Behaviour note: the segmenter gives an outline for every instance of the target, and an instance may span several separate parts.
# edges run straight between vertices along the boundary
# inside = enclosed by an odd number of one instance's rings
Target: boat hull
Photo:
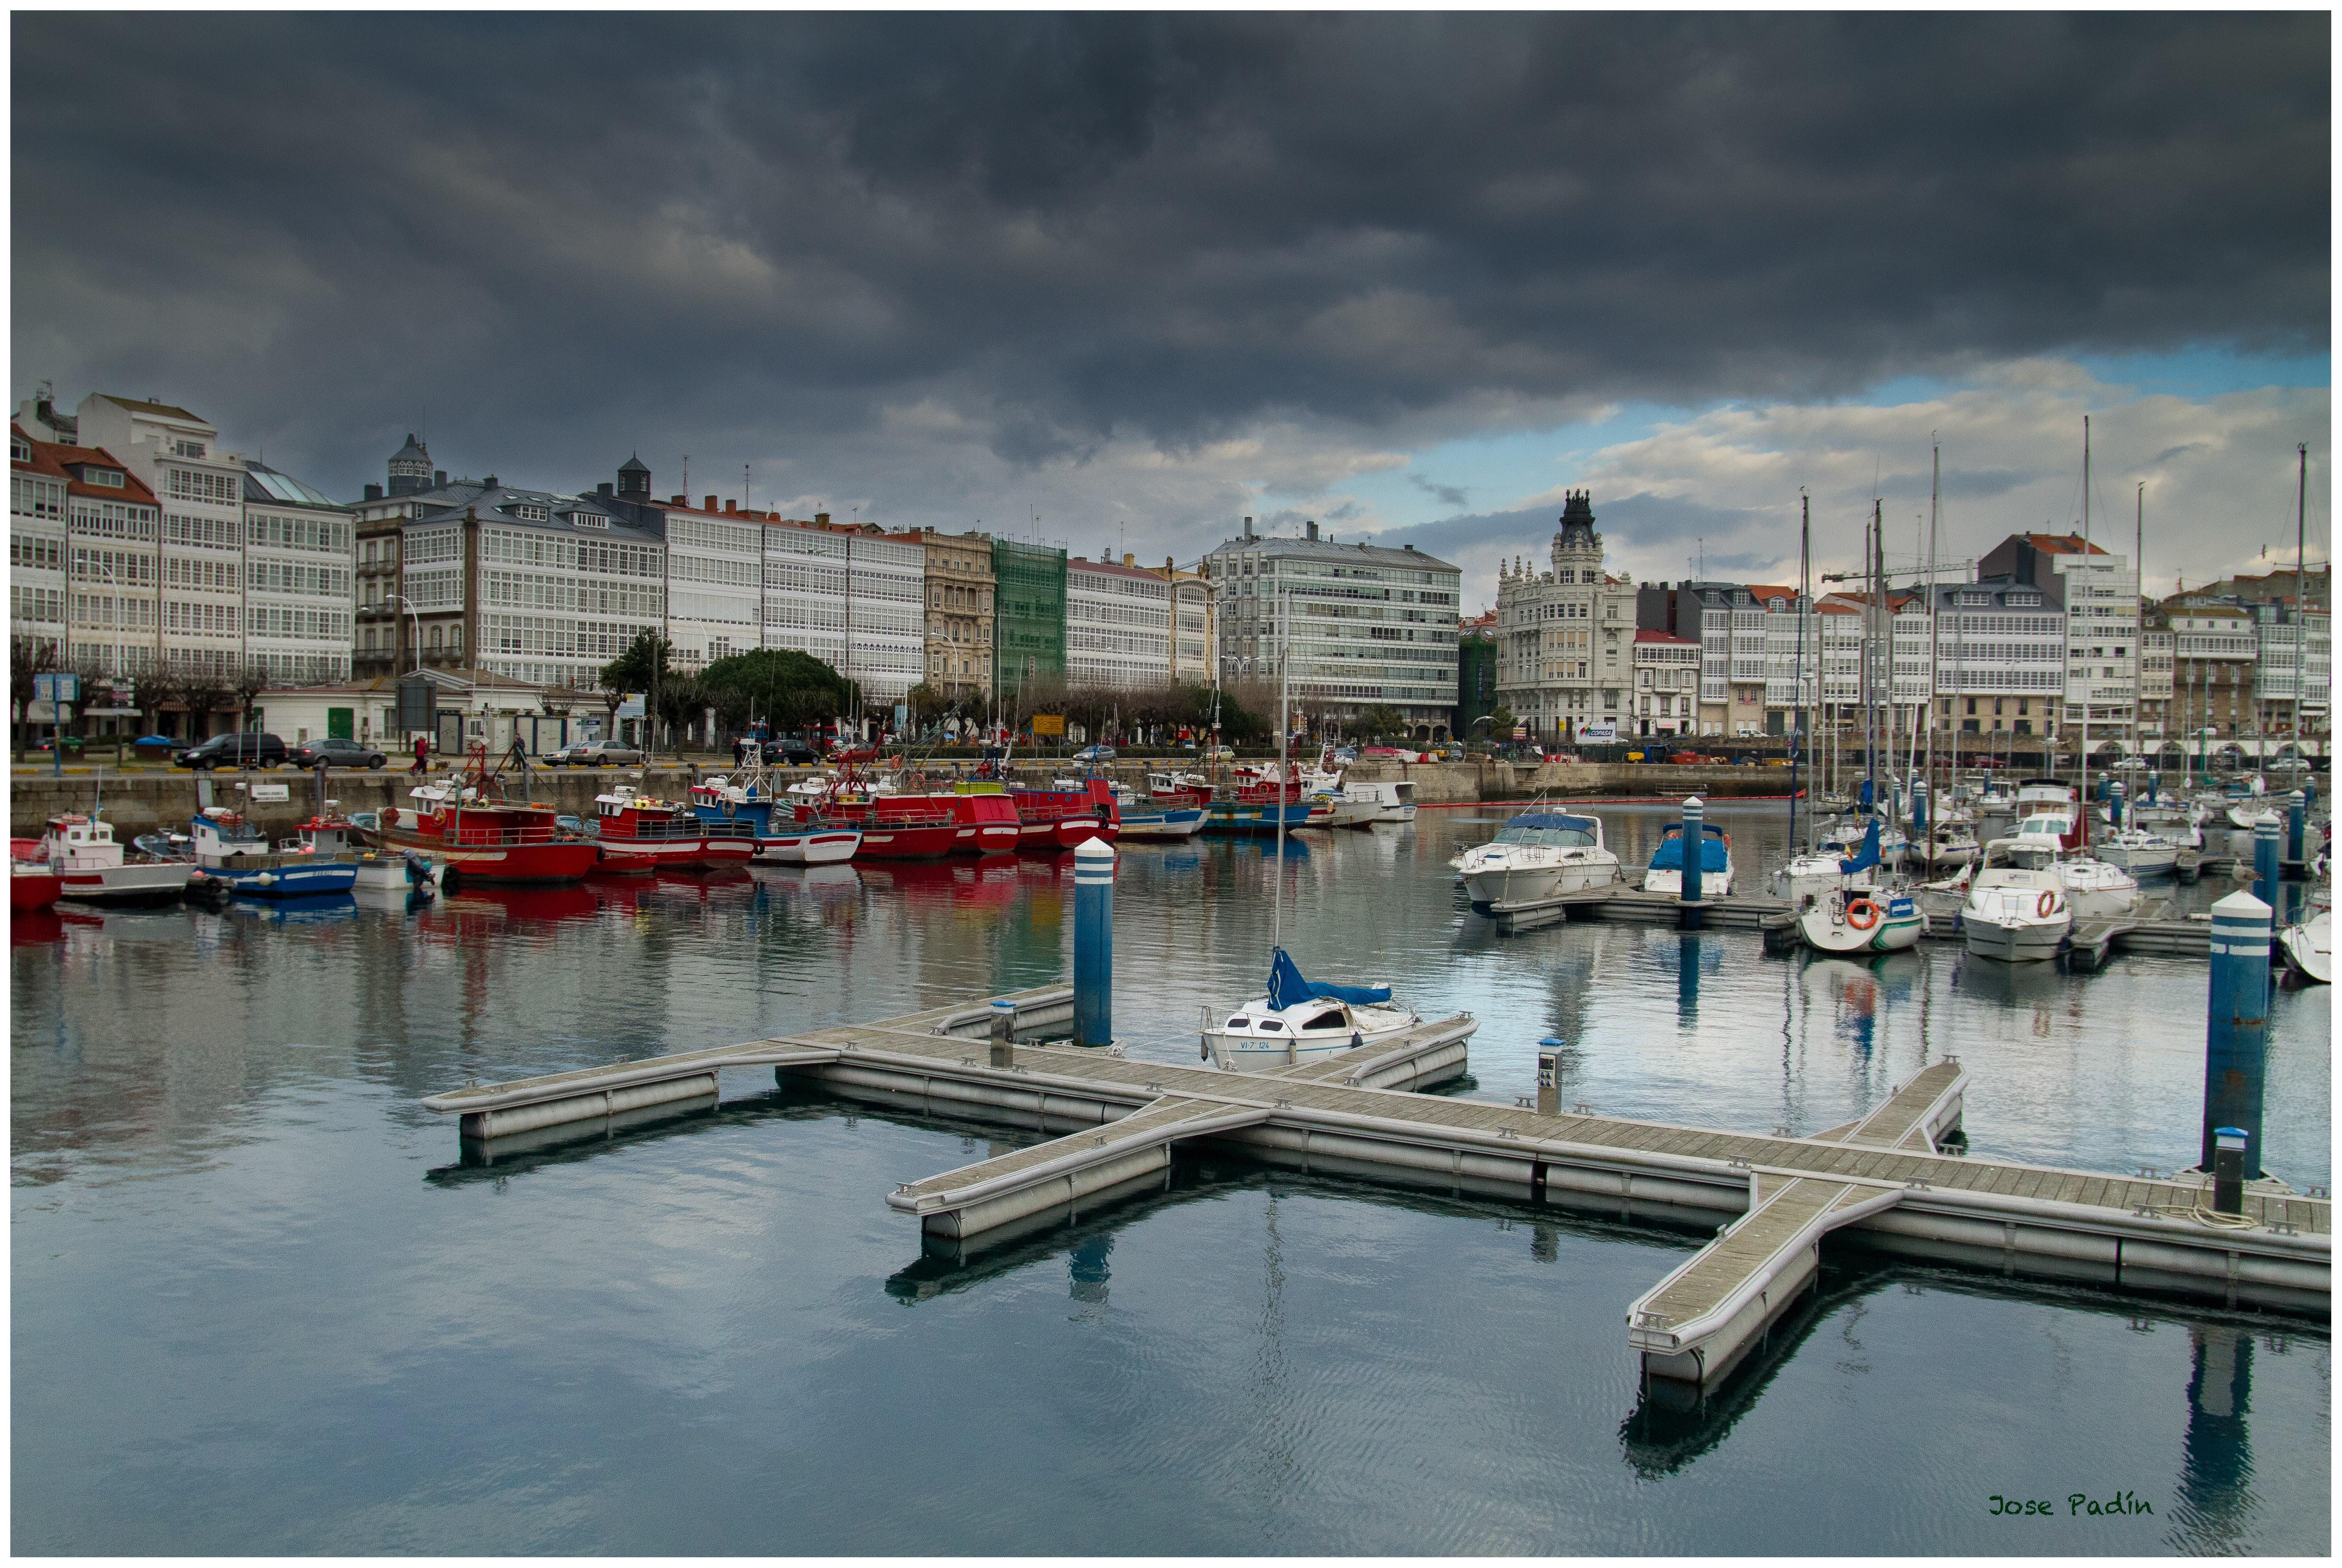
[[[76,869],[69,866],[57,870],[61,898],[73,902],[129,905],[166,904],[182,897],[194,867],[190,863],[157,863]]]
[[[1857,925],[1835,899],[1817,904],[1798,916],[1799,934],[1808,947],[1818,953],[1838,955],[1901,952],[1915,947],[1927,930],[1927,918],[1911,899],[1895,898],[1883,906],[1873,904],[1877,916],[1868,927]]]
[[[2331,984],[2330,913],[2323,912],[2303,924],[2288,927],[2278,934],[2277,944],[2287,967],[2307,982]]]
[[[1198,806],[1123,817],[1120,826],[1122,839],[1135,841],[1172,841],[1186,839],[1198,834],[1205,826],[1206,812]]]
[[[448,845],[437,837],[404,825],[378,826],[366,835],[380,847],[413,850],[435,857],[464,881],[523,884],[579,882],[596,867],[600,847],[593,841],[582,839],[539,844],[500,845]]]
[[[1643,885],[1645,891],[1678,897],[1682,892],[1682,872],[1678,869],[1647,870]],[[1734,872],[1728,864],[1723,871],[1704,870],[1701,892],[1703,900],[1731,896]]]
[[[11,909],[18,912],[45,909],[54,905],[62,894],[62,881],[53,871],[19,869],[13,870],[11,879]]]
[[[1202,1037],[1203,1058],[1226,1072],[1260,1072],[1300,1063],[1318,1061],[1360,1045],[1370,1045],[1404,1034],[1409,1024],[1404,1021],[1388,1028],[1346,1033],[1313,1038],[1305,1036],[1276,1040],[1260,1037],[1233,1035],[1218,1030],[1206,1032]]]
[[[1964,914],[1961,926],[1967,950],[1975,956],[2010,963],[2042,962],[2056,959],[2070,930],[2071,915],[2067,914],[2051,922],[2011,921]]]
[[[1277,830],[1279,811],[1283,814],[1285,828],[1287,832],[1311,824],[1312,804],[1299,801],[1280,807],[1275,803],[1257,804],[1216,802],[1207,808],[1204,832],[1207,834],[1248,836],[1273,835]]]
[[[358,867],[353,863],[330,863],[308,865],[280,865],[246,870],[229,867],[207,868],[213,875],[231,881],[237,895],[275,899],[304,898],[350,893],[355,884]]]
[[[856,828],[821,828],[792,834],[780,834],[759,841],[756,858],[759,863],[802,866],[835,864],[850,860],[859,849],[865,834]]]
[[[1621,880],[1621,870],[1614,856],[1604,862],[1578,862],[1540,866],[1491,866],[1464,874],[1466,894],[1476,910],[1485,913],[1497,903],[1516,903],[1541,900],[1616,884]]]

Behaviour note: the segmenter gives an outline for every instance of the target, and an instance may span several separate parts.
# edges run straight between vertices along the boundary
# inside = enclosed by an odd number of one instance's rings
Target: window
[[[85,484],[120,488],[125,486],[125,477],[122,472],[93,466],[85,466],[81,471],[82,479]]]
[[[172,454],[182,457],[200,459],[207,455],[205,445],[202,441],[181,439],[174,443]]]

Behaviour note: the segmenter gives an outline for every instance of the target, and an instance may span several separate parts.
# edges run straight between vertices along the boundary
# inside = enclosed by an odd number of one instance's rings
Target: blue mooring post
[[[1916,840],[1924,840],[1928,831],[1928,787],[1925,780],[1914,782],[1912,794],[1911,836]]]
[[[2278,825],[2272,815],[2264,815],[2256,823],[2253,834],[2254,876],[2254,896],[2271,907],[2275,905],[2279,874]]]
[[[1075,998],[1076,1045],[1104,1046],[1112,1042],[1113,897],[1116,854],[1111,845],[1095,837],[1080,844],[1075,851]]]
[[[2214,1172],[2218,1135],[2223,1129],[2241,1129],[2247,1142],[2242,1165],[2246,1181],[2260,1176],[2266,1045],[2271,984],[2270,957],[2272,914],[2269,904],[2239,891],[2216,903],[2211,910],[2210,973],[2200,1169]]]
[[[2147,804],[2152,805],[2157,803],[2159,784],[2159,772],[2149,771],[2147,780]]]
[[[2305,864],[2307,806],[2304,792],[2297,789],[2289,795],[2286,815],[2286,861],[2295,867],[2300,867]]]
[[[1682,834],[1683,861],[1680,891],[1680,928],[1694,931],[1702,927],[1702,880],[1704,804],[1696,794],[1683,802]]]
[[[2107,787],[2107,797],[2110,826],[2118,830],[2123,824],[2123,811],[2127,791],[2126,787],[2120,781],[2112,781]]]

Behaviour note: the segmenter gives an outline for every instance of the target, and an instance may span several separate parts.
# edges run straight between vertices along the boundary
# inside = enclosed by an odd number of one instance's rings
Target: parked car
[[[559,755],[569,765],[604,766],[608,765],[639,765],[644,760],[643,750],[614,740],[603,740],[583,743],[567,748]]]
[[[215,736],[196,745],[179,752],[175,760],[177,764],[198,770],[215,769],[222,766],[270,768],[285,765],[290,760],[288,751],[280,736],[260,732],[237,732]]]
[[[1087,746],[1074,754],[1074,760],[1087,764],[1097,764],[1114,761],[1117,754],[1116,747],[1101,744]]]
[[[1345,745],[1336,748],[1333,754],[1333,760],[1342,764],[1356,763],[1358,759],[1357,750],[1353,746]]]
[[[766,764],[796,766],[811,766],[820,759],[813,748],[802,740],[789,738],[766,742],[764,748],[764,760]]]
[[[328,737],[305,743],[295,748],[291,754],[295,764],[305,769],[313,769],[318,766],[381,769],[386,763],[385,754],[347,738]]]
[[[79,755],[84,744],[82,738],[77,736],[65,736],[62,744],[68,754]],[[43,739],[31,748],[34,753],[40,754],[50,754],[55,749],[52,739]]]

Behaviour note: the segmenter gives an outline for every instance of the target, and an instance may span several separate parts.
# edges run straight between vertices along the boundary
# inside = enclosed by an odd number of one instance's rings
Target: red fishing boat
[[[1199,775],[1177,772],[1148,774],[1147,778],[1150,801],[1157,811],[1208,808],[1215,797],[1216,788],[1209,780]]]
[[[664,801],[640,794],[631,786],[624,785],[596,797],[600,847],[608,863],[604,869],[622,874],[638,869],[645,859],[656,869],[703,870],[727,865],[744,865],[755,856],[756,844],[753,832],[729,832],[704,821],[687,804]]]
[[[44,841],[31,839],[11,839],[11,906],[13,913],[45,910],[55,904],[62,894],[63,879],[50,864]]]
[[[831,794],[795,808],[798,823],[852,826],[861,830],[862,842],[853,854],[856,860],[925,859],[956,854],[982,854],[1015,851],[1021,829],[1016,804],[997,784],[965,784],[932,793],[865,793],[856,786],[850,773]]]
[[[1107,781],[1093,777],[1076,787],[1045,790],[1013,787],[1008,793],[1015,804],[1019,824],[1018,849],[1034,853],[1059,853],[1095,837],[1112,844],[1119,834],[1121,814]]]
[[[409,791],[411,806],[384,808],[368,837],[379,847],[414,850],[443,862],[447,891],[466,881],[514,884],[550,884],[579,881],[596,864],[596,844],[560,825],[555,807],[540,802],[516,803],[487,798],[491,784],[484,744],[473,747],[469,770],[441,783],[426,783]]]

